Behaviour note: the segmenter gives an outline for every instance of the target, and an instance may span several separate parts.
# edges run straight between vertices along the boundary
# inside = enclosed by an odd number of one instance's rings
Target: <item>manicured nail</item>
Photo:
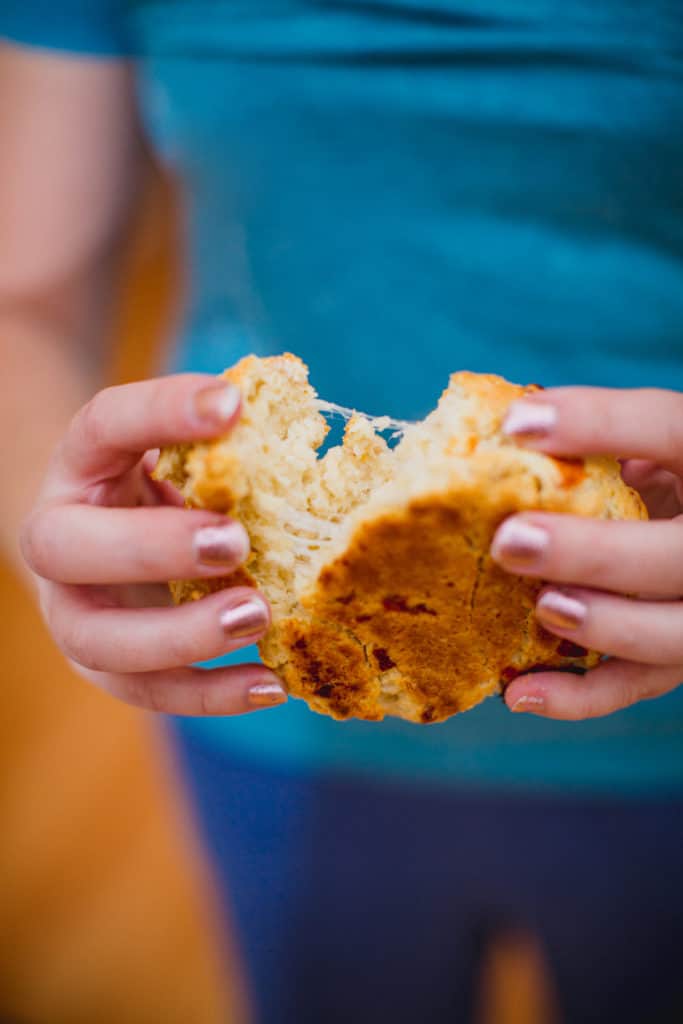
[[[510,709],[514,713],[524,712],[537,712],[545,706],[545,701],[543,697],[531,695],[523,695],[517,699]]]
[[[580,626],[585,620],[587,613],[587,607],[582,601],[557,591],[546,591],[537,602],[536,609],[537,616],[545,625],[565,630],[571,630]]]
[[[249,541],[245,530],[238,524],[234,523],[216,527],[205,527],[198,530],[194,537],[194,547],[196,560],[204,565],[210,565],[236,566],[244,562],[249,552]]]
[[[287,701],[287,693],[279,682],[274,680],[271,682],[264,682],[253,685],[249,690],[248,696],[250,704],[261,707],[273,706],[281,704]]]
[[[513,403],[510,407],[502,426],[503,433],[517,437],[541,438],[547,436],[555,427],[557,419],[556,409],[551,405],[521,400]]]
[[[201,420],[211,424],[220,425],[227,423],[234,415],[240,403],[240,391],[229,383],[220,382],[202,389],[195,395],[194,402],[195,413]]]
[[[491,555],[495,561],[501,562],[503,565],[524,567],[531,566],[541,558],[549,546],[549,536],[546,530],[539,526],[514,518],[507,520],[499,527],[491,547]]]
[[[263,601],[257,598],[251,598],[241,603],[224,610],[220,617],[220,622],[223,629],[230,637],[235,638],[242,637],[261,632],[267,627],[269,619],[267,607]]]

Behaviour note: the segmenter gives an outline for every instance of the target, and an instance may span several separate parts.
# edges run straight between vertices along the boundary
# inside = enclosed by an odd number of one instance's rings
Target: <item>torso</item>
[[[188,311],[173,366],[218,371],[248,352],[294,351],[310,363],[312,382],[328,400],[406,419],[425,414],[454,369],[499,372],[517,382],[683,386],[683,7],[673,2],[498,0],[407,2],[241,0],[207,3],[131,3],[131,35],[139,49],[141,96],[149,130],[163,157],[182,179],[186,198],[190,278]],[[510,716],[495,701],[442,727],[339,725],[315,717],[301,705],[235,722],[189,724],[209,739],[288,759],[504,783],[523,780],[574,786],[598,777],[608,786],[667,781],[683,785],[679,735],[683,727],[683,698],[677,694],[605,721],[568,727]]]

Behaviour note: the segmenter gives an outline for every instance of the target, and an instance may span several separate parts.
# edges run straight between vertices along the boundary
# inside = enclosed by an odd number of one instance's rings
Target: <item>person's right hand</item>
[[[142,708],[182,715],[230,715],[282,703],[287,696],[277,676],[258,663],[205,670],[189,666],[254,643],[269,626],[269,608],[263,595],[247,587],[234,587],[177,607],[171,606],[166,580],[228,575],[246,558],[250,542],[241,524],[213,512],[186,509],[176,489],[151,480],[155,449],[170,443],[205,439],[227,433],[239,416],[239,393],[234,387],[210,377],[195,374],[173,376],[102,390],[77,413],[51,461],[39,500],[22,529],[21,544],[25,560],[38,578],[42,611],[57,644],[83,675],[114,696]]]

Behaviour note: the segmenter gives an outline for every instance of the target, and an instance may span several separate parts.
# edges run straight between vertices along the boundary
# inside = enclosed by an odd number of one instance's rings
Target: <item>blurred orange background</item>
[[[148,717],[99,693],[72,672],[51,643],[27,586],[4,563],[0,565],[0,641],[2,645],[4,710],[0,729],[0,1019],[19,1024],[157,1024],[214,1024],[247,1020],[234,950],[228,949],[214,918],[210,873],[190,830],[181,788],[165,760],[154,724]],[[122,382],[148,376],[161,364],[160,340],[168,331],[171,309],[168,299],[176,291],[175,226],[171,188],[154,175],[127,248],[125,282],[118,320],[110,381]],[[503,936],[488,952],[482,968],[477,1024],[550,1024],[558,1019],[540,953],[528,936]]]
[[[212,902],[208,872],[184,819],[184,810],[150,718],[99,693],[73,673],[52,644],[27,587],[5,564],[0,565],[0,642],[2,646],[4,709],[0,727],[0,1013],[2,1020],[51,1024],[154,1022],[210,1024],[243,1019],[235,979],[224,975],[225,958],[211,914]],[[166,331],[174,276],[174,229],[169,188],[155,176],[127,246],[125,279],[109,380],[122,382],[151,375],[159,360],[159,340]]]

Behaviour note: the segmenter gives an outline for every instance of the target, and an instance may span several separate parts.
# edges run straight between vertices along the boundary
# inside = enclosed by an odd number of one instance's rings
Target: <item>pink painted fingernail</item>
[[[282,685],[273,678],[273,681],[263,682],[254,685],[249,689],[248,696],[250,704],[260,707],[265,707],[278,705],[287,701],[287,694]]]
[[[549,545],[549,536],[546,530],[539,526],[514,518],[507,520],[499,527],[491,547],[491,555],[494,560],[511,567],[517,566],[522,567],[531,566],[543,556]]]
[[[545,702],[544,697],[532,695],[523,695],[516,700],[514,704],[510,708],[511,711],[516,713],[525,712],[537,712],[545,707]]]
[[[194,398],[195,413],[201,420],[214,425],[223,425],[230,421],[239,407],[240,401],[240,391],[232,385],[224,382],[218,382],[199,391]]]
[[[549,435],[557,423],[557,413],[554,406],[546,404],[520,400],[511,404],[502,426],[503,433],[517,437],[541,438]]]
[[[237,638],[259,633],[267,628],[269,620],[268,610],[264,601],[258,598],[250,598],[238,604],[224,610],[220,617],[220,622],[223,629],[231,638]]]
[[[578,599],[557,591],[546,591],[539,599],[536,606],[537,617],[546,625],[564,630],[576,629],[584,622],[587,614],[587,606]]]
[[[249,541],[245,529],[236,523],[232,523],[222,526],[201,528],[195,533],[194,540],[195,557],[200,564],[212,566],[237,566],[244,562],[249,552]]]

